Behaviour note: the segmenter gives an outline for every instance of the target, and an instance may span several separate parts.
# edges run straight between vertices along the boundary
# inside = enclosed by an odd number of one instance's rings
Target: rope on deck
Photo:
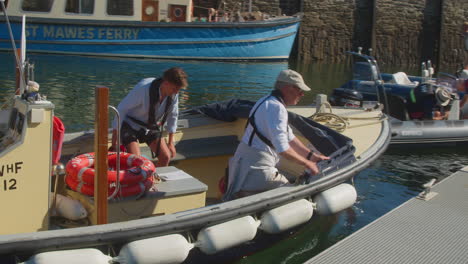
[[[339,132],[342,132],[349,128],[353,128],[371,125],[377,124],[382,122],[387,119],[387,116],[382,114],[374,117],[347,117],[338,115],[333,113],[332,106],[327,102],[323,102],[320,106],[318,111],[311,116],[309,118]],[[376,120],[376,121],[355,125],[350,125],[350,120]],[[325,112],[328,108],[329,112]]]

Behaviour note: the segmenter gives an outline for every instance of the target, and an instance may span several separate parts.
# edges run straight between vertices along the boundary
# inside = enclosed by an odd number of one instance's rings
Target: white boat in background
[[[151,179],[151,185],[143,188],[144,192],[126,198],[119,194],[129,189],[122,178],[110,182],[112,171],[99,173],[107,162],[109,141],[101,141],[107,135],[106,122],[96,122],[97,133],[88,132],[65,135],[62,149],[62,161],[73,165],[77,158],[97,163],[94,196],[87,195],[64,181],[71,176],[70,171],[65,172],[57,160],[61,136],[53,131],[60,131],[54,124],[54,105],[39,94],[35,83],[28,80],[33,74],[20,79],[29,84],[10,100],[8,106],[1,110],[0,133],[0,209],[4,212],[0,229],[0,259],[40,264],[69,263],[74,260],[84,263],[182,263],[194,247],[206,254],[214,254],[252,240],[261,232],[272,234],[279,233],[310,221],[314,212],[331,215],[353,205],[357,196],[355,188],[346,182],[376,159],[384,152],[390,141],[389,123],[381,112],[362,109],[332,108],[333,113],[322,113],[328,117],[338,116],[344,121],[341,133],[312,121],[309,116],[319,117],[322,108],[303,106],[289,108],[289,120],[300,140],[313,143],[317,149],[332,158],[318,163],[322,172],[317,178],[304,174],[303,168],[286,161],[280,163],[279,170],[293,180],[299,178],[296,184],[225,202],[219,199],[218,182],[224,175],[228,159],[234,152],[241,136],[251,104],[243,102],[239,104],[229,103],[227,108],[234,119],[228,122],[209,117],[212,108],[202,107],[185,112],[179,119],[178,130],[175,136],[178,154],[170,167],[156,168],[156,174],[145,174],[145,179]],[[102,95],[106,88],[96,88],[96,109],[108,109],[108,104]],[[75,176],[85,181],[85,173],[94,164],[86,164]],[[136,165],[136,175],[143,175],[143,171],[153,166]],[[109,188],[117,191],[109,197],[101,195]],[[117,166],[116,170],[123,174],[135,167],[121,171]],[[101,111],[98,116],[104,120],[106,115]],[[97,159],[89,158],[94,150]],[[103,146],[105,162],[101,162]]]
[[[23,15],[28,15],[27,35],[28,51],[32,52],[94,56],[132,57],[170,59],[225,60],[288,60],[298,29],[301,18],[300,15],[288,17],[271,17],[258,13],[245,13],[250,17],[256,17],[255,20],[243,21],[229,19],[225,22],[206,22],[196,21],[193,11],[194,7],[191,0],[169,0],[159,1],[137,0],[105,0],[101,1],[93,0],[67,1],[61,0],[25,0],[21,1],[7,1],[7,10],[11,20],[16,40],[20,37],[20,22]],[[2,22],[0,26],[0,50],[10,49],[7,31]]]

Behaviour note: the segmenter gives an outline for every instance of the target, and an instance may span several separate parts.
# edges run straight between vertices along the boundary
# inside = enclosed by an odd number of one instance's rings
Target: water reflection
[[[280,71],[288,68],[288,63],[239,63],[182,61],[138,60],[110,58],[101,58],[31,54],[30,59],[36,66],[36,80],[41,86],[41,93],[46,94],[56,107],[56,113],[64,122],[68,132],[77,131],[92,128],[94,117],[94,88],[98,85],[103,85],[110,88],[110,105],[117,105],[120,101],[139,80],[146,77],[159,76],[165,69],[176,66],[181,67],[189,74],[189,88],[181,91],[180,100],[180,108],[184,109],[193,106],[234,98],[239,98],[255,100],[266,94],[272,89],[275,78]],[[6,53],[0,53],[0,61],[4,62],[0,71],[4,78],[0,82],[0,94],[3,98],[7,97],[14,82],[13,56]]]

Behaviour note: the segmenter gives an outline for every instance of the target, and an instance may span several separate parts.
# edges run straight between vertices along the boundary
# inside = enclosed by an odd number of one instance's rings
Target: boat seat
[[[190,175],[179,169],[173,166],[169,166],[165,167],[157,167],[157,174],[164,180],[157,184],[157,190],[147,192],[144,197],[151,197],[166,198],[174,196],[184,195],[196,193],[205,192],[208,190],[208,186]]]
[[[208,186],[182,170],[172,166],[166,167],[158,167],[156,171],[162,181],[154,185],[156,189],[150,189],[141,197],[135,200],[135,197],[126,197],[115,200],[110,200],[108,204],[108,222],[111,223],[126,221],[157,215],[165,215],[197,208],[205,206],[206,194]],[[96,212],[93,198],[89,196],[67,189],[66,194],[72,198],[80,201],[86,209],[90,213],[88,217],[92,224],[97,224],[95,216]]]
[[[237,148],[239,142],[237,136],[231,135],[233,136],[221,136],[217,137],[196,139],[186,140],[181,141],[176,144],[176,148],[177,152],[176,157],[172,160],[182,160],[190,158],[198,158],[214,156],[225,155],[233,155]]]
[[[406,73],[402,72],[397,72],[392,75],[392,82],[393,82],[400,85],[409,85],[416,86],[420,83],[418,82],[412,82],[408,77]]]
[[[233,135],[229,136],[221,136],[206,138],[192,139],[184,140],[177,142],[175,146],[177,152],[175,157],[170,161],[179,161],[189,159],[209,157],[225,155],[233,155],[237,148],[239,142],[237,136]],[[149,147],[145,145],[141,147],[141,153],[147,157],[151,157],[151,153]]]

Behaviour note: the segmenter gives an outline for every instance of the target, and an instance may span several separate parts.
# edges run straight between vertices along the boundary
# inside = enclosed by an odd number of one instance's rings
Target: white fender
[[[113,261],[122,264],[153,264],[151,263],[165,264],[182,263],[187,257],[190,251],[195,246],[188,242],[185,237],[179,234],[172,234],[164,236],[139,240],[131,242],[123,246],[117,257],[113,258]]]
[[[345,209],[352,206],[356,202],[357,196],[356,190],[353,186],[349,184],[344,183],[324,191],[316,195],[313,200],[316,205],[316,211],[321,215],[327,215],[336,213]]]
[[[68,250],[46,252],[40,253],[33,256],[23,264],[64,264],[62,263],[73,264],[91,263],[100,264],[109,264],[112,258],[109,256],[105,255],[100,251],[96,249],[92,248],[88,248],[84,249]]]
[[[243,217],[202,229],[197,236],[197,241],[195,244],[201,251],[207,254],[213,254],[220,251],[246,242],[251,240],[255,237],[260,221],[256,221],[251,215]]]
[[[58,194],[56,196],[56,205],[55,209],[57,215],[64,217],[70,220],[77,220],[85,218],[89,215],[88,214],[86,210],[80,202],[71,198]]]
[[[305,199],[302,199],[273,209],[272,209],[262,214],[261,219],[261,224],[259,228],[264,231],[271,234],[279,233],[298,225],[302,224],[310,220],[313,214],[313,204]]]

